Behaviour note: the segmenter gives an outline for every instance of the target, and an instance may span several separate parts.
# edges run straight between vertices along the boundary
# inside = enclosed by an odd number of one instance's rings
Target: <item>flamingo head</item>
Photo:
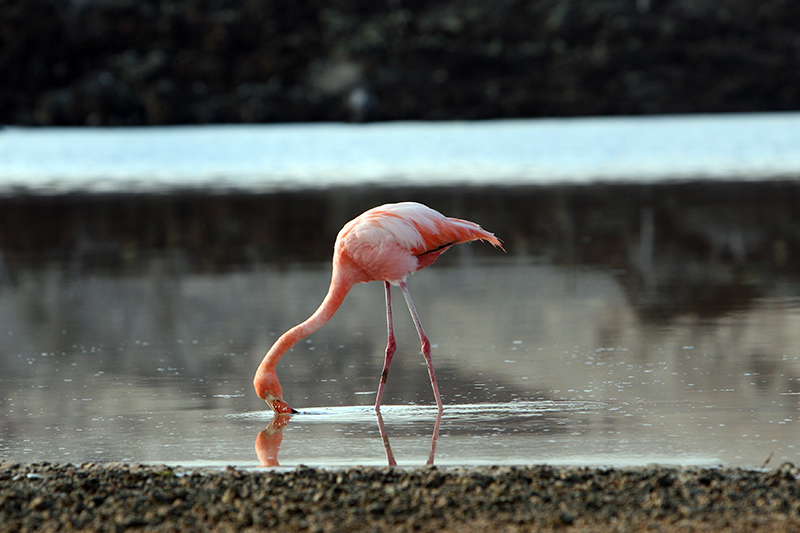
[[[298,412],[290,407],[282,398],[282,389],[275,371],[258,371],[254,379],[254,387],[258,396],[266,401],[266,402],[276,415],[290,414],[294,414]]]

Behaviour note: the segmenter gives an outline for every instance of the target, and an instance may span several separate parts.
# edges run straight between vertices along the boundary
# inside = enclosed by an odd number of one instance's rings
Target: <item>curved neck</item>
[[[343,301],[346,295],[356,282],[348,278],[338,275],[335,268],[328,292],[320,306],[308,319],[287,331],[276,341],[265,356],[260,365],[258,371],[274,371],[276,364],[283,354],[298,342],[314,332],[330,320]]]

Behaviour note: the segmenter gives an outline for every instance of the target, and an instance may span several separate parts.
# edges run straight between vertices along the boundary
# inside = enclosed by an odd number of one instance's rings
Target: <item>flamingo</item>
[[[357,284],[373,281],[384,281],[385,289],[388,341],[374,409],[379,412],[390,365],[396,348],[392,314],[391,285],[400,286],[421,342],[421,350],[424,357],[437,406],[441,413],[443,406],[432,364],[430,342],[425,333],[406,284],[408,275],[431,264],[452,245],[477,240],[486,241],[502,249],[501,241],[473,222],[448,217],[420,203],[404,202],[383,205],[368,210],[346,224],[337,235],[334,246],[332,278],[328,292],[318,309],[306,320],[281,335],[263,358],[254,376],[254,387],[258,396],[265,400],[275,414],[297,413],[283,399],[282,388],[275,370],[278,361],[293,345],[314,332],[331,319],[352,287]]]

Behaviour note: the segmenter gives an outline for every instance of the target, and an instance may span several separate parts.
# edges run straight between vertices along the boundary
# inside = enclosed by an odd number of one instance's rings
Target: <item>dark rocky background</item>
[[[702,112],[800,110],[800,2],[789,0],[261,0],[1,0],[0,5],[0,123],[27,125],[116,125],[350,120],[455,119]]]

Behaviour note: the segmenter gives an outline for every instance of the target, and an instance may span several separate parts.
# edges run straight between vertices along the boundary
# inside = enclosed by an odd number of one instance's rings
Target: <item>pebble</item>
[[[134,464],[25,464],[0,462],[0,533],[43,531],[260,531],[264,530],[329,532],[350,531],[499,531],[510,532],[535,531],[608,532],[637,531],[797,531],[800,527],[800,471],[789,462],[773,470],[647,466],[642,468],[582,468],[549,466],[449,468],[432,467],[418,468],[362,467],[339,469],[299,467],[292,469],[186,469],[178,467]]]

